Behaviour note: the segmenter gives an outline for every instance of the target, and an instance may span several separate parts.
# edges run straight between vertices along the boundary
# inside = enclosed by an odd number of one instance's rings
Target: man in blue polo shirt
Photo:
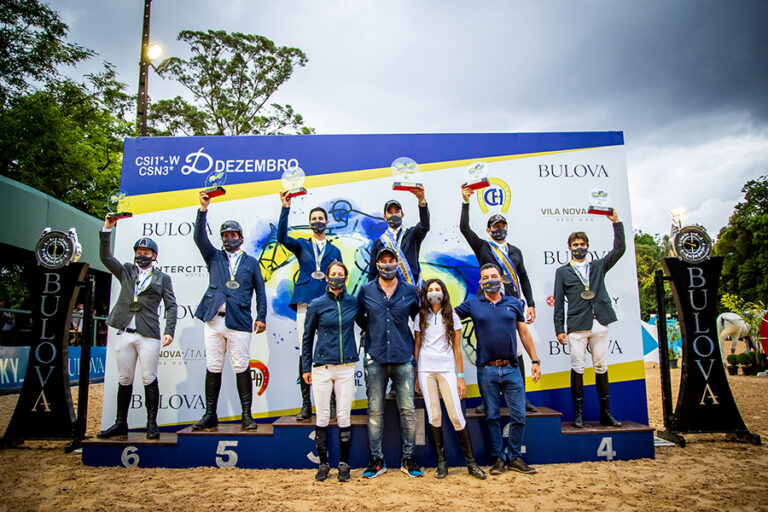
[[[325,272],[329,264],[334,261],[342,261],[341,251],[326,239],[325,232],[329,223],[326,210],[321,207],[313,207],[309,213],[309,220],[313,233],[311,238],[294,238],[288,236],[288,218],[292,201],[285,189],[280,194],[282,207],[276,235],[277,241],[294,254],[299,265],[299,272],[294,288],[290,306],[296,313],[296,317],[299,352],[299,380],[302,398],[302,406],[295,419],[304,421],[311,417],[312,411],[310,396],[310,385],[306,383],[302,377],[301,348],[303,344],[304,327],[308,305],[312,300],[325,294],[326,288]]]
[[[494,476],[508,469],[524,473],[536,473],[535,469],[527,465],[522,459],[521,448],[525,424],[525,391],[523,379],[517,367],[517,333],[532,361],[531,368],[533,382],[538,382],[540,375],[540,365],[532,338],[527,328],[522,302],[515,297],[501,293],[503,283],[499,267],[491,262],[480,267],[480,285],[484,295],[471,298],[454,309],[461,319],[469,317],[473,321],[476,340],[476,361],[478,385],[486,411],[485,418],[491,439],[492,454],[495,460],[489,472]],[[500,422],[500,397],[503,393],[509,412],[508,459],[505,454]]]
[[[414,376],[413,363],[414,341],[409,322],[419,311],[418,289],[398,278],[398,267],[397,254],[392,248],[384,247],[377,252],[376,261],[379,278],[361,287],[358,295],[359,307],[357,322],[365,332],[365,349],[364,370],[368,403],[368,431],[371,460],[369,466],[363,473],[364,478],[373,478],[387,471],[382,450],[385,392],[389,380],[391,380],[399,411],[402,446],[401,470],[412,477],[424,476],[414,456],[416,421],[414,403]]]

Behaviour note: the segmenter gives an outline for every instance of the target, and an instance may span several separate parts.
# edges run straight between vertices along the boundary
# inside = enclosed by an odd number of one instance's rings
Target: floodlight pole
[[[138,93],[137,108],[137,119],[140,136],[147,136],[147,119],[148,101],[147,96],[148,92],[148,71],[150,63],[147,51],[149,45],[150,15],[151,0],[144,0],[144,8],[142,38],[140,54],[140,67]]]

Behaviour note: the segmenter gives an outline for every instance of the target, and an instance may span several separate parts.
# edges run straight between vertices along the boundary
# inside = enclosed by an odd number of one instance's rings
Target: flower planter
[[[737,366],[730,365],[726,367],[729,375],[737,375],[739,367]]]
[[[743,375],[748,376],[754,376],[757,374],[757,370],[756,366],[755,366],[749,365],[751,366],[741,366]]]

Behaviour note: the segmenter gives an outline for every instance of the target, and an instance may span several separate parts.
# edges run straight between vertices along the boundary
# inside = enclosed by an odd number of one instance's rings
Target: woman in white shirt
[[[440,397],[442,395],[451,422],[457,433],[469,473],[479,479],[486,479],[486,474],[475,462],[470,435],[462,411],[461,402],[466,392],[463,370],[463,362],[461,350],[461,321],[453,310],[445,283],[438,279],[429,279],[424,283],[420,292],[420,310],[413,323],[415,344],[414,359],[417,363],[416,391],[421,390],[429,418],[433,443],[435,447],[437,458],[436,478],[445,478],[448,473],[441,423],[442,419]]]

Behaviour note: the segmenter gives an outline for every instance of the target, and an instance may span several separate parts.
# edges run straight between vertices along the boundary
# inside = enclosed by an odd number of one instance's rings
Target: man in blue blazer
[[[200,192],[200,206],[195,225],[194,240],[206,263],[209,273],[209,285],[194,315],[205,322],[204,331],[207,370],[205,379],[206,411],[202,419],[193,426],[193,430],[209,430],[218,426],[217,406],[225,355],[228,346],[236,378],[236,384],[242,407],[242,430],[257,430],[257,425],[251,417],[252,385],[249,367],[250,351],[249,346],[253,328],[258,334],[265,331],[266,305],[265,287],[258,260],[248,255],[240,248],[243,242],[242,227],[235,221],[229,220],[223,223],[220,230],[223,246],[223,250],[217,250],[211,243],[206,232],[207,214],[210,198],[204,192]],[[252,296],[255,292],[257,301],[257,320],[252,322],[251,309]]]
[[[314,299],[324,295],[326,288],[325,272],[331,261],[343,261],[339,249],[326,239],[325,233],[328,223],[327,212],[321,207],[312,208],[309,213],[309,221],[313,234],[311,238],[292,238],[287,235],[291,199],[288,195],[288,191],[281,191],[280,196],[282,207],[277,232],[277,240],[296,256],[299,266],[299,273],[295,284],[290,306],[296,313],[297,331],[300,349],[299,360],[299,377],[302,399],[302,406],[296,418],[303,421],[311,417],[310,385],[302,379],[301,352],[307,308],[308,304]]]
[[[605,286],[605,275],[618,261],[625,251],[624,229],[615,210],[607,218],[613,222],[614,240],[613,249],[602,258],[589,260],[589,240],[585,232],[573,232],[568,239],[568,246],[573,258],[570,262],[556,270],[554,292],[554,325],[558,341],[563,345],[570,344],[571,368],[571,389],[574,406],[573,426],[583,428],[583,377],[587,347],[591,353],[600,407],[600,424],[607,426],[617,427],[622,425],[611,414],[609,406],[609,383],[607,369],[607,358],[609,346],[609,324],[616,321],[617,317],[611,305],[611,299]],[[567,300],[567,326],[565,320],[565,304]]]

